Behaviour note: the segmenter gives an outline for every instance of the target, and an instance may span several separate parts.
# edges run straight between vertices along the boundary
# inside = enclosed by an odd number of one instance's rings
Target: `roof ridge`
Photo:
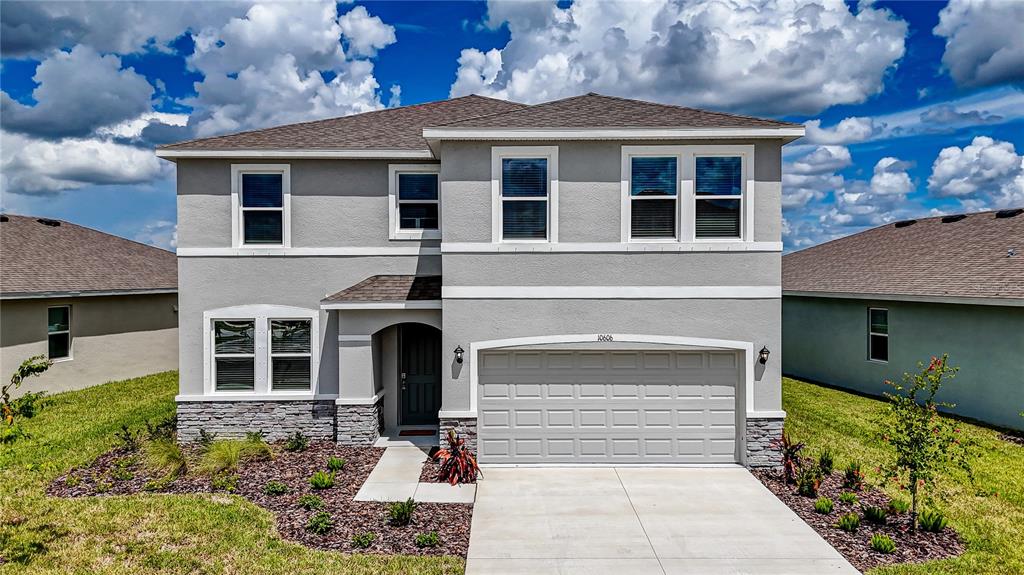
[[[118,235],[80,224],[63,219],[50,217],[15,214],[4,212],[2,215],[9,217],[15,217],[36,220],[45,219],[60,222],[61,226],[67,226],[79,228],[87,231],[138,245],[147,248],[173,255],[176,255],[175,252]]]

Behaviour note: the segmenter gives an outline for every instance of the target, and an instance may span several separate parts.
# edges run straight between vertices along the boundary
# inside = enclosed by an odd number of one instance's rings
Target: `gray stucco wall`
[[[915,372],[918,360],[926,362],[933,356],[948,352],[951,365],[960,366],[960,372],[940,393],[939,398],[957,404],[954,413],[1007,427],[1024,428],[1024,420],[1018,414],[1024,410],[1024,374],[1019,365],[1024,348],[1024,308],[1014,307],[821,298],[786,296],[783,303],[784,372],[795,377],[818,381],[876,395],[888,390],[883,381],[887,379],[899,380],[904,372]],[[889,309],[889,363],[867,361],[867,307],[883,307]]]
[[[107,382],[176,369],[178,364],[176,294],[156,294],[127,296],[102,296],[67,298],[11,300],[0,301],[0,369],[5,381],[24,359],[36,355],[47,355],[47,308],[51,306],[72,305],[72,359],[58,361],[43,375],[26,381],[17,393],[44,390],[51,393],[82,388]]]

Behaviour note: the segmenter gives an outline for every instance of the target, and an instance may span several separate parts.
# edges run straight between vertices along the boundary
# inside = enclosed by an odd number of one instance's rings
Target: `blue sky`
[[[1024,205],[1024,2],[1001,0],[843,3],[839,0],[582,2],[508,2],[204,3],[5,2],[0,12],[2,201],[4,211],[60,218],[173,249],[175,224],[174,167],[151,154],[159,143],[477,93],[532,103],[590,91],[804,122],[809,136],[787,147],[784,156],[784,240],[789,251],[898,219]]]

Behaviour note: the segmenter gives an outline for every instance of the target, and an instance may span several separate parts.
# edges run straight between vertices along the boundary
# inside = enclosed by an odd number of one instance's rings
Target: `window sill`
[[[52,359],[48,358],[48,362],[56,364],[57,363],[63,363],[73,361],[74,358],[71,356],[67,357],[55,358]]]
[[[421,230],[417,231],[409,230],[403,230],[401,231],[392,231],[389,237],[390,240],[437,240],[441,239],[441,232],[438,230]]]
[[[869,359],[865,360],[869,363],[877,364],[882,365],[887,365],[889,362],[886,360]]]
[[[182,394],[175,397],[176,402],[211,402],[234,401],[298,401],[331,400],[337,399],[337,395],[327,395],[307,393],[275,393],[269,394],[216,392],[209,394]]]

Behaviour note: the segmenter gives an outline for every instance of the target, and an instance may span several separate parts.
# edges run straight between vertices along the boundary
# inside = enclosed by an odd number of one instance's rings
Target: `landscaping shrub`
[[[117,462],[113,468],[108,471],[111,478],[120,481],[125,481],[133,479],[134,475],[128,467],[133,462],[128,459],[122,459]]]
[[[327,512],[319,511],[312,516],[307,523],[306,528],[310,532],[321,535],[325,534],[333,528],[334,523],[331,517]]]
[[[171,415],[155,423],[146,422],[146,432],[147,438],[150,442],[168,440],[174,441],[177,425],[176,415]]]
[[[237,490],[238,477],[236,474],[224,471],[211,474],[211,489],[215,491],[223,491],[229,493],[233,493]]]
[[[797,477],[797,490],[800,495],[807,497],[816,497],[818,493],[818,489],[820,485],[821,478],[819,468],[809,466],[801,469]]]
[[[375,534],[371,532],[366,532],[357,534],[352,537],[351,542],[354,547],[364,549],[370,546],[376,538]]]
[[[415,536],[414,542],[416,546],[420,548],[429,547],[436,547],[439,543],[439,537],[436,531],[432,531],[425,533],[420,533]]]
[[[832,512],[834,505],[832,500],[826,497],[821,497],[815,501],[814,508],[817,513],[822,514],[827,514]]]
[[[38,392],[28,392],[13,400],[11,404],[15,415],[26,419],[34,417],[42,408],[51,401],[46,396],[47,392],[43,391]]]
[[[172,437],[165,438],[157,434],[158,439],[147,441],[144,447],[144,457],[145,465],[150,469],[172,478],[177,477],[185,473],[187,466],[186,458],[181,448]]]
[[[24,360],[12,375],[9,383],[0,388],[0,444],[8,444],[27,436],[18,419],[29,417],[35,414],[36,406],[36,399],[24,400],[15,400],[11,398],[12,391],[19,388],[25,379],[42,374],[53,364],[41,354]],[[42,396],[36,394],[37,398]]]
[[[388,505],[388,513],[390,521],[395,525],[401,526],[405,526],[410,523],[417,504],[411,497],[404,501],[394,502]]]
[[[794,442],[787,432],[783,431],[781,439],[777,444],[781,450],[783,461],[784,478],[787,483],[795,483],[801,465],[799,453],[805,447],[805,443]]]
[[[845,531],[852,533],[856,532],[860,523],[859,515],[855,513],[847,513],[840,517],[836,526]]]
[[[858,498],[855,493],[849,492],[842,492],[838,498],[840,502],[853,505],[858,503]]]
[[[910,507],[910,502],[904,499],[891,499],[888,505],[888,510],[890,514],[904,513],[908,511]]]
[[[844,471],[843,488],[858,491],[863,490],[865,475],[861,470],[861,464],[857,461],[853,461],[847,465]]]
[[[140,448],[141,444],[141,433],[137,430],[131,430],[128,425],[122,424],[120,430],[114,433],[115,438],[126,450],[134,452]]]
[[[297,431],[287,437],[283,447],[287,452],[303,452],[308,448],[310,440],[305,435],[298,431]]]
[[[942,531],[947,526],[948,522],[942,513],[930,509],[926,509],[921,512],[919,517],[920,527],[926,531],[938,533]]]
[[[896,548],[895,544],[888,535],[880,533],[874,533],[871,538],[870,545],[872,549],[881,553],[888,554],[893,553]]]
[[[826,476],[830,475],[832,473],[834,466],[834,456],[832,450],[826,447],[819,455],[818,466],[822,474]]]
[[[440,466],[438,474],[438,479],[453,485],[475,481],[480,470],[473,455],[465,445],[465,440],[457,435],[455,429],[449,429],[446,438],[448,447],[437,452],[434,458],[440,460]]]
[[[885,524],[888,515],[885,509],[875,506],[864,506],[862,509],[865,519],[874,524]]]
[[[327,461],[327,467],[330,471],[335,472],[341,471],[346,464],[346,460],[342,458],[334,457],[330,457]]]
[[[265,484],[264,489],[264,493],[271,496],[277,496],[282,495],[288,492],[288,487],[283,482],[272,480]]]
[[[198,470],[202,473],[211,475],[224,472],[235,472],[241,463],[252,461],[269,460],[272,456],[269,446],[261,440],[216,440],[209,444],[198,465]]]
[[[315,471],[309,479],[309,482],[312,488],[318,490],[328,489],[334,486],[334,474],[324,471]]]
[[[146,491],[157,491],[166,488],[171,483],[172,483],[175,477],[170,475],[165,475],[162,477],[146,481],[142,488]]]
[[[204,429],[200,429],[198,433],[199,436],[196,443],[200,446],[200,451],[205,453],[214,442],[216,441],[217,433],[209,433]]]
[[[300,496],[297,502],[300,507],[307,510],[321,509],[324,505],[324,502],[322,498],[316,495],[310,494],[305,494]]]

